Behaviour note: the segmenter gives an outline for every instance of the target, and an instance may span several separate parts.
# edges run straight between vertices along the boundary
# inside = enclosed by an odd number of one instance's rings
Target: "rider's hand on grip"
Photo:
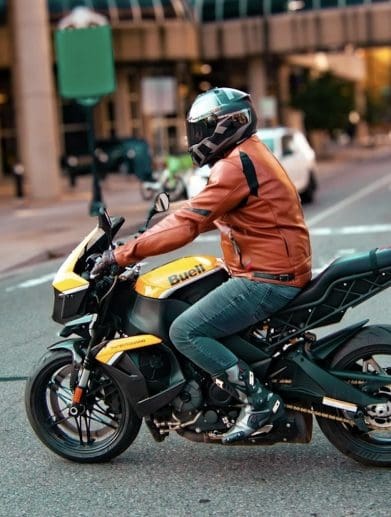
[[[118,265],[114,255],[113,250],[106,250],[102,255],[96,262],[90,273],[90,278],[93,279],[98,277],[106,270],[111,266]]]

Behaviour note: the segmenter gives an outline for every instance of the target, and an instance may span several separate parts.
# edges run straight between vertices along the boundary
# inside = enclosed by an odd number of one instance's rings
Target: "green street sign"
[[[73,28],[57,29],[55,33],[55,43],[58,71],[58,82],[60,94],[63,98],[75,99],[82,103],[95,103],[101,96],[112,93],[115,89],[115,76],[112,41],[112,34],[110,25],[101,25],[82,28]]]

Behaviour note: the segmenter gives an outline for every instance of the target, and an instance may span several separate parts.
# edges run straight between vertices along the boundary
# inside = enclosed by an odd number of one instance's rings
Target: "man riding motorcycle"
[[[95,276],[112,264],[123,266],[139,261],[146,257],[168,252],[189,243],[201,233],[218,228],[221,234],[221,245],[226,266],[231,275],[229,279],[176,318],[170,329],[170,337],[175,347],[185,356],[215,379],[218,385],[228,391],[242,402],[243,406],[235,424],[223,436],[223,443],[230,443],[244,438],[263,428],[263,433],[271,429],[274,422],[283,417],[284,411],[281,398],[264,387],[250,369],[219,341],[223,337],[234,334],[279,310],[298,294],[311,277],[311,247],[298,193],[279,162],[254,134],[257,126],[257,117],[249,95],[239,90],[228,88],[214,88],[198,96],[191,107],[187,117],[187,131],[189,151],[196,166],[208,164],[212,167],[208,184],[201,192],[136,239],[105,253],[91,272]]]

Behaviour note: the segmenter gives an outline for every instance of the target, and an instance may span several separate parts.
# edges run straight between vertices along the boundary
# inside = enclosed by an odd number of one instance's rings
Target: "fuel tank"
[[[191,256],[178,259],[158,267],[140,276],[135,286],[136,292],[143,296],[154,298],[168,298],[173,297],[178,290],[182,291],[185,287],[211,277],[211,282],[216,275],[226,279],[228,275],[223,267],[223,261],[213,256]]]
[[[122,319],[125,332],[129,335],[140,332],[157,335],[164,340],[169,339],[169,328],[173,320],[191,305],[229,278],[221,260],[212,256],[189,256],[172,261],[156,268],[140,276],[136,283],[132,296],[133,300],[130,304],[123,300],[118,303],[123,307]]]

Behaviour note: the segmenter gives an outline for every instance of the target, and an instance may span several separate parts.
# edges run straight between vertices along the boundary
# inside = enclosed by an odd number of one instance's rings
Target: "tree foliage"
[[[344,129],[348,124],[348,118],[349,114],[354,108],[354,96],[353,85],[329,73],[326,73],[314,79],[308,79],[298,90],[292,99],[292,106],[297,109],[301,110],[304,114],[304,120],[307,131],[318,129],[324,129],[331,133],[338,129]]]

